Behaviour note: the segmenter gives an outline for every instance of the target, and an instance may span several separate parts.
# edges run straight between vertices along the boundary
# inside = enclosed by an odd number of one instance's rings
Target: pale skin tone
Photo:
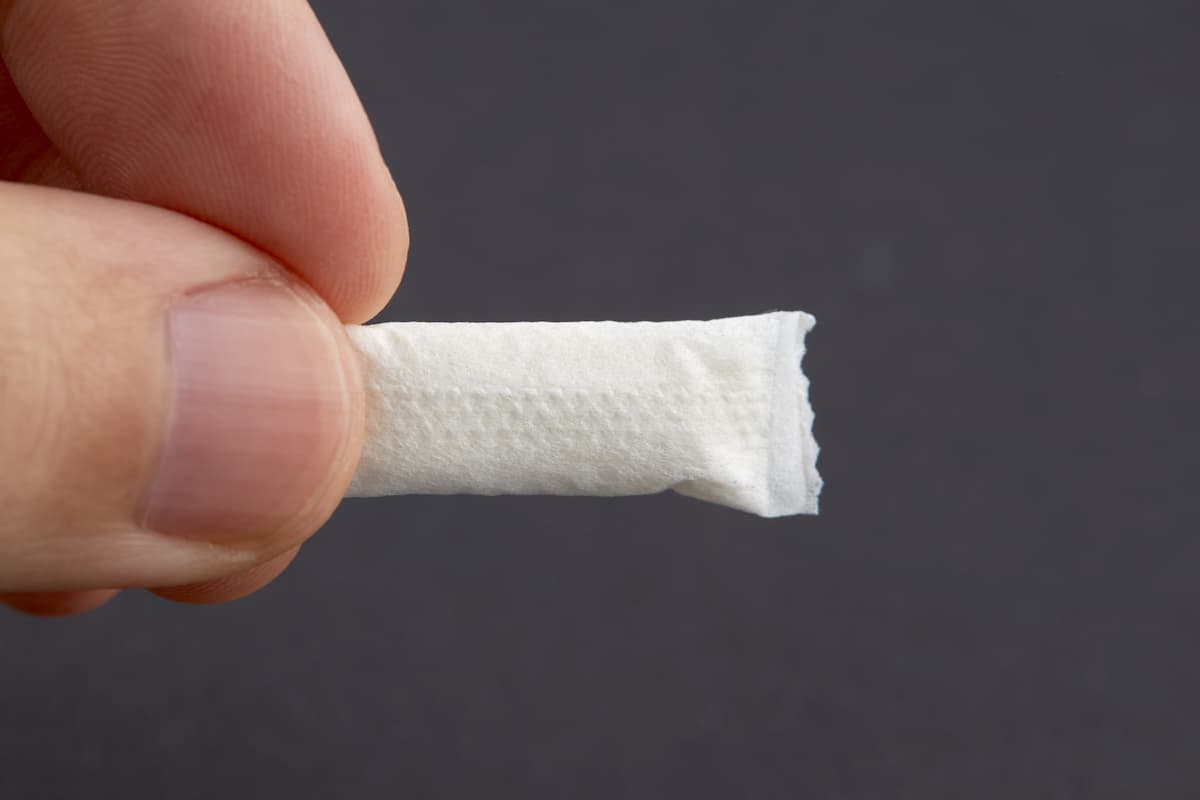
[[[245,279],[292,282],[336,339],[342,323],[364,322],[384,306],[400,282],[409,243],[404,208],[355,91],[307,2],[287,0],[0,0],[0,343],[0,601],[19,610],[48,615],[78,613],[100,606],[121,589],[147,588],[173,600],[215,603],[245,596],[277,578],[334,509],[349,480],[360,445],[360,427],[348,427],[316,495],[272,529],[216,544],[141,530],[137,509],[161,436],[163,413],[144,398],[163,394],[157,362],[122,352],[145,340],[140,320],[153,321],[170,298],[193,287]],[[347,379],[352,406],[361,410],[360,390],[351,371]]]

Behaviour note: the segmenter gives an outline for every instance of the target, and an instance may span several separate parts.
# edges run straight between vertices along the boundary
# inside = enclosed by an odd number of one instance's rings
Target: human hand
[[[0,406],[0,600],[18,609],[47,614],[75,613],[100,605],[122,587],[147,587],[170,599],[208,603],[244,596],[275,578],[334,509],[349,481],[361,446],[361,382],[341,323],[364,321],[383,307],[400,280],[409,243],[404,209],[352,86],[308,5],[294,0],[0,0]]]

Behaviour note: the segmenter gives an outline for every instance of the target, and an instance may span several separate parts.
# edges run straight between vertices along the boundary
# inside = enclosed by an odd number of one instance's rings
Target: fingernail
[[[337,342],[310,302],[291,288],[263,283],[236,283],[183,296],[169,309],[167,331],[171,384],[167,430],[158,468],[145,502],[144,527],[158,532],[216,540],[270,533],[309,505],[329,477],[347,432],[348,398]]]

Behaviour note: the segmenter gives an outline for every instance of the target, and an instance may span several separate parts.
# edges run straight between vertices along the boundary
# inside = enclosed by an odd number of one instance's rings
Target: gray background
[[[1200,541],[1192,518],[1195,271],[1198,263],[1199,14],[1193,2],[699,2],[395,2],[324,0],[317,8],[361,93],[410,208],[414,243],[409,274],[387,317],[438,320],[706,318],[798,306],[819,317],[809,356],[826,488],[822,517],[765,521],[673,496],[630,499],[418,498],[347,502],[281,581],[253,598],[224,607],[187,609],[131,592],[93,616],[53,623],[0,614],[0,796],[207,797],[1186,797],[1200,793]]]

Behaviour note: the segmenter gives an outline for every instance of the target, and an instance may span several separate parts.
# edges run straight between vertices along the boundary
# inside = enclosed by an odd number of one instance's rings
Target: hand
[[[34,613],[73,613],[98,606],[122,587],[149,587],[164,597],[193,602],[223,601],[253,592],[277,576],[334,509],[349,481],[361,445],[361,384],[341,323],[366,321],[388,301],[403,272],[408,242],[404,209],[352,86],[307,3],[294,0],[0,0],[0,416],[0,601]]]

